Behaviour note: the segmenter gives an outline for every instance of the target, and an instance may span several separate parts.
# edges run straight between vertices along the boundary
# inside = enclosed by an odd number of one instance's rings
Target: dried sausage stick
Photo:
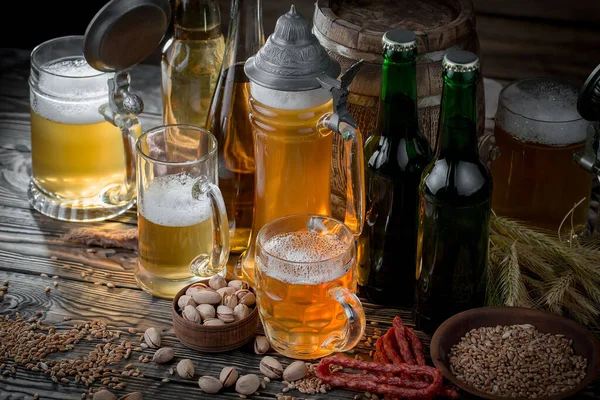
[[[403,358],[397,353],[393,334],[393,328],[390,328],[386,334],[382,337],[382,346],[384,350],[384,353],[392,364],[397,365],[405,364]]]
[[[404,326],[400,317],[396,316],[393,320],[393,329],[394,333],[397,343],[400,355],[407,364],[415,364],[415,361],[411,353],[410,346],[407,340],[405,333]]]
[[[413,353],[416,360],[416,364],[421,365],[426,365],[426,362],[424,354],[422,345],[419,339],[413,329],[405,327],[405,335],[409,342],[412,348]]]
[[[346,357],[334,356],[320,359],[315,373],[319,379],[333,386],[339,386],[347,388],[381,394],[385,396],[394,396],[404,398],[415,398],[432,397],[438,393],[442,384],[442,376],[440,371],[432,367],[406,364],[394,365],[360,361]],[[413,384],[426,384],[426,388],[410,388],[398,386],[389,383],[398,383],[396,377],[385,376],[388,374],[429,376],[431,383],[417,381]],[[329,365],[337,365],[345,367],[380,373],[384,376],[376,376],[375,380],[371,378],[364,379],[366,375],[360,374],[332,373]]]
[[[391,363],[385,352],[383,345],[383,335],[376,340],[375,346],[376,350],[374,355],[375,361],[387,364]]]

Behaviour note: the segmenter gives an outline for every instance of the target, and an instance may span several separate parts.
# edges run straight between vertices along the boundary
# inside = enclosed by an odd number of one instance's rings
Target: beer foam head
[[[196,179],[186,174],[182,173],[180,174],[171,175],[154,178],[152,181],[139,197],[139,202],[138,207],[141,214],[149,221],[160,225],[173,227],[194,225],[211,218],[211,207],[210,200],[204,195],[198,199],[192,198],[192,192]]]
[[[109,74],[103,73],[94,69],[82,58],[72,58],[52,62],[42,66],[35,84],[36,88],[31,90],[30,103],[33,111],[46,119],[67,124],[89,124],[105,121],[97,110],[101,105],[108,102],[108,80]]]
[[[538,78],[540,79],[528,79],[516,82],[506,87],[500,94],[500,102],[496,119],[496,123],[519,140],[528,142],[554,146],[565,146],[583,141],[586,136],[587,121],[583,120],[577,110],[578,89],[570,83],[552,79]]]
[[[331,94],[326,89],[318,89],[307,91],[282,91],[266,88],[251,81],[251,94],[254,99],[263,104],[269,107],[285,110],[303,110],[317,107],[331,100]]]
[[[346,257],[340,257],[348,250],[348,244],[333,234],[321,233],[313,231],[300,231],[272,236],[262,245],[265,251],[278,259],[269,258],[265,265],[264,259],[261,266],[267,275],[281,281],[297,284],[317,284],[331,281],[340,277],[347,273],[352,264]]]

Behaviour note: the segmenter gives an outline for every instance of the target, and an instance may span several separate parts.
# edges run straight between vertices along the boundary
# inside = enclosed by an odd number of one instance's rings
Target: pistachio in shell
[[[154,353],[152,361],[159,364],[168,362],[172,360],[174,356],[174,349],[170,347],[164,347],[160,348]]]
[[[240,299],[238,301],[239,304],[243,304],[249,307],[251,307],[255,305],[256,303],[256,298],[254,294],[255,293],[249,292]]]
[[[218,326],[225,325],[225,322],[217,318],[210,318],[206,320],[205,320],[203,324],[203,325],[212,326]]]
[[[193,284],[187,289],[185,294],[187,295],[191,295],[197,291],[209,288],[206,284],[199,282]]]
[[[178,305],[180,309],[184,309],[187,305],[191,305],[195,307],[197,305],[193,299],[191,295],[183,295],[179,297],[178,301]]]
[[[238,378],[238,373],[235,367],[229,367],[224,367],[221,372],[220,374],[220,378],[219,378],[224,387],[228,387],[233,386],[236,382]]]
[[[238,304],[238,300],[236,296],[234,294],[230,295],[226,294],[223,298],[222,305],[226,306],[232,309],[234,309]]]
[[[245,395],[250,395],[254,393],[259,389],[260,385],[260,380],[257,375],[253,374],[247,374],[249,375],[244,375],[239,378],[236,383],[235,388],[236,392]]]
[[[217,290],[227,286],[227,282],[225,278],[220,275],[213,275],[215,276],[211,277],[208,283],[209,287],[216,291]]]
[[[220,294],[215,291],[201,290],[192,294],[193,300],[198,304],[207,304],[216,305],[220,304],[222,299]]]
[[[157,328],[151,327],[144,332],[144,341],[149,348],[159,348],[161,344],[161,337],[160,333]]]
[[[183,318],[191,322],[197,323],[201,323],[202,319],[199,313],[194,306],[189,305],[184,308],[182,312],[182,314]]]
[[[195,368],[193,362],[189,359],[183,359],[178,362],[176,369],[178,374],[178,375],[184,379],[192,379],[194,376],[195,372]]]
[[[233,288],[228,286],[217,290],[217,293],[219,293],[223,299],[225,296],[226,295],[230,295],[235,294],[236,290]]]
[[[278,360],[270,356],[266,356],[261,359],[259,367],[260,371],[266,376],[273,379],[278,379],[282,377],[283,372],[283,368],[281,364]]]
[[[291,382],[302,379],[306,376],[307,369],[305,361],[294,361],[285,368],[283,372],[283,379],[286,381]]]
[[[205,393],[214,394],[218,393],[223,387],[222,382],[218,379],[214,377],[210,376],[203,376],[199,378],[198,385]]]
[[[222,305],[221,305],[217,307],[217,318],[222,321],[226,323],[230,323],[235,321],[235,316],[232,309],[226,306]]]
[[[233,288],[236,290],[244,289],[248,289],[249,285],[245,282],[241,280],[231,280],[230,282],[229,280],[228,286]]]
[[[256,354],[262,354],[267,353],[270,349],[270,344],[268,340],[265,336],[261,335],[257,335],[255,338],[254,343],[254,350]]]
[[[238,304],[233,310],[234,314],[236,320],[242,320],[247,317],[251,314],[251,310],[246,305],[242,304]]]
[[[201,304],[196,307],[196,309],[202,318],[204,320],[217,317],[216,316],[216,311],[214,306],[209,304]]]
[[[92,399],[95,400],[117,400],[117,397],[111,392],[107,390],[100,390],[94,394]]]

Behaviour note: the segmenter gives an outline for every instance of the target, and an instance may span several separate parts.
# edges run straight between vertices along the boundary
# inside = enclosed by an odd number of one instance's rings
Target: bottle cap
[[[588,121],[600,121],[600,65],[598,65],[588,77],[580,90],[580,92],[577,103],[577,108],[581,116]]]
[[[469,51],[456,50],[448,53],[444,56],[442,63],[443,70],[447,70],[455,72],[471,72],[479,70],[479,59],[476,54]]]
[[[106,72],[115,72],[127,70],[145,59],[157,48],[169,27],[171,14],[170,4],[168,0],[111,0],[100,9],[88,25],[84,37],[83,49],[86,60],[93,68]]]
[[[397,51],[408,51],[417,48],[417,38],[414,32],[409,30],[399,29],[393,29],[385,32],[382,38],[382,43],[384,51],[386,50]]]
[[[297,12],[293,4],[290,11],[278,18],[274,31],[254,57],[249,58],[245,64],[245,72],[249,79],[259,85],[271,89],[283,91],[305,91],[323,87],[316,78],[326,76],[336,79],[341,70],[339,63],[329,56],[325,49],[311,31],[309,21],[303,16]]]

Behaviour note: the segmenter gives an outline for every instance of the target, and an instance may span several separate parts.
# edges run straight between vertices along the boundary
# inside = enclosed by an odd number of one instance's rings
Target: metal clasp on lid
[[[320,85],[325,89],[331,92],[332,96],[334,113],[328,121],[327,127],[334,132],[341,133],[346,141],[353,139],[353,131],[344,130],[340,131],[340,125],[343,121],[354,128],[358,128],[358,124],[350,113],[347,107],[347,100],[349,93],[349,86],[364,62],[362,59],[352,65],[347,71],[343,73],[339,80],[333,78],[325,74],[316,78]]]

